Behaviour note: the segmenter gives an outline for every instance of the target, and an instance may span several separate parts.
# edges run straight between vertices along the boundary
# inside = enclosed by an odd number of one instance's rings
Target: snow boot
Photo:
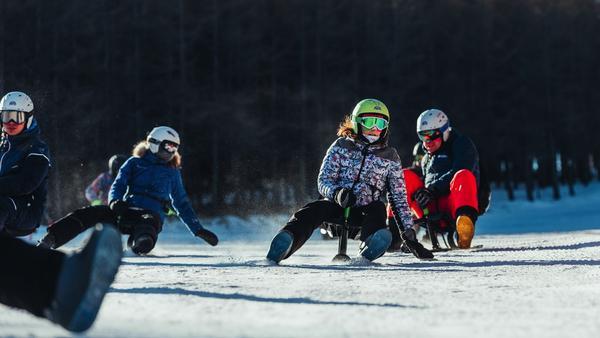
[[[94,322],[104,297],[114,279],[120,265],[123,253],[121,241],[121,234],[116,228],[106,225],[98,225],[83,249],[65,258],[58,276],[55,294],[49,308],[45,310],[45,316],[50,320],[73,332],[82,332],[88,329]]]
[[[461,249],[466,249],[470,248],[471,244],[474,234],[474,224],[472,220],[469,216],[465,215],[459,215],[456,221],[456,229],[458,237],[458,247]]]
[[[289,253],[291,249],[293,242],[293,234],[287,230],[283,230],[278,233],[273,239],[271,243],[269,251],[266,258],[271,261],[277,264],[286,257]]]
[[[389,247],[391,243],[392,239],[392,235],[389,229],[385,228],[378,230],[370,236],[361,244],[361,248],[359,254],[370,261],[372,261],[382,256]]]
[[[148,253],[153,249],[155,244],[154,240],[150,235],[146,234],[142,234],[134,238],[131,247],[132,251],[137,255],[143,255]]]

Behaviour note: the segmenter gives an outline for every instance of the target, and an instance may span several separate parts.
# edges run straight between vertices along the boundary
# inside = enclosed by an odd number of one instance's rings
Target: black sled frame
[[[419,225],[426,227],[425,228],[432,246],[432,252],[447,251],[457,249],[458,247],[455,241],[456,226],[450,215],[443,213],[433,213],[424,217],[424,222]],[[441,235],[444,243],[444,247],[441,246],[437,235]],[[441,228],[442,221],[446,221],[447,227]]]
[[[349,208],[347,208],[344,213],[344,218],[343,222],[335,223],[329,222],[323,223],[323,228],[326,232],[328,237],[332,239],[338,236],[338,251],[332,260],[334,262],[345,262],[350,261],[350,257],[347,254],[347,245],[349,236],[351,229],[355,239],[360,232],[360,227],[350,225],[348,221],[349,213]]]

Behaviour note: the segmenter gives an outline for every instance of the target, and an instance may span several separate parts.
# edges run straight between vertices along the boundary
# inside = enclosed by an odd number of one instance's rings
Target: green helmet
[[[388,109],[384,103],[376,99],[363,99],[356,105],[353,111],[351,116],[352,124],[353,131],[357,134],[359,133],[359,119],[361,115],[366,114],[380,114],[386,117],[389,123],[390,115]]]

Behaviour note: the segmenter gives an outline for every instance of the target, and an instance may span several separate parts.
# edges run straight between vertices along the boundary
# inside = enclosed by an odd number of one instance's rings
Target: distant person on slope
[[[469,248],[475,232],[475,223],[479,215],[478,200],[478,189],[480,172],[478,151],[472,141],[467,137],[452,129],[448,118],[445,113],[437,109],[431,109],[424,111],[417,119],[417,133],[422,142],[426,153],[421,162],[422,166],[423,178],[409,170],[404,170],[406,185],[410,206],[416,218],[416,222],[426,216],[425,211],[429,213],[438,212],[449,214],[451,220],[456,226],[459,248]]]
[[[101,173],[85,190],[85,197],[92,206],[99,205],[108,205],[108,197],[111,186],[115,179],[122,164],[127,160],[127,156],[120,154],[116,154],[109,159],[108,166],[108,171]]]
[[[351,114],[341,124],[337,134],[339,137],[329,148],[322,163],[318,178],[318,190],[325,199],[312,202],[297,211],[273,239],[267,256],[268,260],[277,263],[289,257],[301,247],[309,238],[314,230],[324,222],[343,223],[344,208],[350,208],[349,224],[360,227],[360,235],[351,233],[349,237],[358,236],[361,242],[359,253],[362,257],[372,261],[383,255],[391,242],[391,234],[386,225],[386,217],[385,204],[379,199],[386,193],[399,222],[410,228],[413,224],[407,200],[405,185],[399,156],[394,148],[387,146],[390,116],[387,108],[380,100],[366,99],[358,103]],[[414,241],[415,247],[425,250],[418,242]],[[425,253],[432,257],[430,252]]]
[[[97,223],[105,223],[116,224],[122,233],[129,235],[128,243],[135,254],[146,254],[154,248],[163,224],[167,207],[172,203],[178,215],[194,235],[203,239],[213,246],[217,245],[218,239],[216,235],[202,226],[184,189],[180,171],[181,158],[178,152],[180,138],[176,131],[170,127],[162,126],[153,129],[144,141],[139,142],[134,148],[133,155],[122,165],[109,193],[109,206],[91,206],[76,210],[50,226],[46,235],[40,242],[41,246],[58,248],[79,234]]]
[[[33,113],[34,105],[29,96],[21,92],[10,92],[0,99],[0,110],[2,130],[2,138],[0,144],[0,232],[13,236],[23,236],[31,234],[39,227],[45,207],[47,194],[47,180],[50,167],[48,148],[40,136],[40,130]]]

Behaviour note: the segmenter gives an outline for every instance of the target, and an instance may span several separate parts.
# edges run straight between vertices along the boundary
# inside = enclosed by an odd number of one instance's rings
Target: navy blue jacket
[[[14,217],[9,217],[8,223],[4,224],[8,230],[32,230],[39,226],[45,208],[47,193],[47,182],[50,166],[50,161],[48,147],[40,138],[40,129],[34,119],[31,126],[20,134],[15,136],[3,135],[0,144],[0,194],[3,198],[3,203],[10,203],[9,209],[14,208]]]
[[[480,169],[479,168],[479,156],[476,148],[471,139],[451,129],[449,137],[436,152],[432,154],[426,153],[422,160],[422,168],[424,179],[425,187],[431,190],[437,196],[441,196],[449,194],[450,190],[450,183],[457,172],[462,169],[469,169],[474,175],[479,186]]]
[[[121,167],[109,193],[109,201],[124,200],[132,206],[153,211],[160,215],[162,223],[164,221],[166,208],[171,203],[180,218],[193,233],[202,228],[201,224],[191,204],[183,185],[180,170],[168,165],[149,151],[142,157],[130,157]]]

